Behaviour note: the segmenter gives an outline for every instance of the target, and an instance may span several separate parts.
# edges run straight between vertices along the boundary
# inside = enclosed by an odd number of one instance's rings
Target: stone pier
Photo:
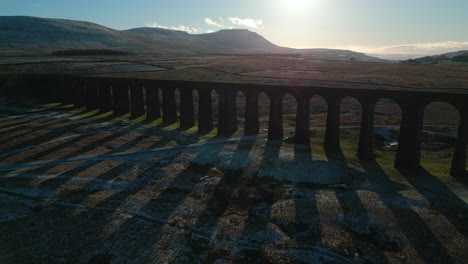
[[[143,94],[143,87],[142,85],[138,83],[133,83],[135,84],[132,84],[130,89],[131,105],[131,114],[132,118],[137,118],[145,114],[145,106]]]
[[[249,90],[245,92],[246,103],[245,120],[245,122],[244,135],[248,136],[251,135],[255,135],[259,133],[259,104],[258,100],[259,100],[260,91],[258,90]]]
[[[340,106],[342,97],[338,96],[328,96],[324,98],[327,102],[328,108],[325,136],[324,143],[324,149],[328,151],[335,152],[340,150]]]
[[[468,145],[468,110],[460,112],[460,120],[455,148],[451,166],[451,175],[456,177],[461,176],[467,176],[466,168],[466,164]]]
[[[99,103],[100,105],[99,98],[99,83],[98,83],[94,81],[90,81],[86,83],[86,99],[85,103],[87,110],[92,110],[99,109]]]
[[[359,138],[357,156],[362,160],[370,160],[374,158],[373,150],[374,128],[374,115],[376,102],[377,102],[375,98],[370,98],[366,97],[359,100],[361,104],[362,110],[362,114],[361,121]]]
[[[296,121],[295,128],[294,143],[299,144],[310,144],[310,127],[309,129],[310,123],[309,119],[310,117],[310,103],[311,95],[307,94],[300,93],[296,98],[297,104]]]
[[[418,102],[417,98],[409,99],[400,104],[402,111],[402,117],[400,126],[398,146],[395,159],[395,168],[402,170],[409,170],[417,168],[420,166],[421,152],[421,145],[424,109],[424,105]]]
[[[195,124],[195,120],[193,102],[193,88],[191,87],[184,87],[179,89],[180,91],[180,124],[181,128],[186,129],[194,126]]]
[[[162,89],[163,93],[163,123],[168,124],[172,124],[176,122],[177,122],[177,112],[176,105],[175,88],[173,87],[165,87]]]
[[[120,84],[114,83],[113,85],[112,83],[113,103],[113,109],[114,115],[122,115],[126,114],[130,112],[130,100],[128,88],[128,84],[126,83]]]
[[[99,87],[99,108],[101,112],[107,112],[112,110],[113,108],[112,95],[111,91],[111,87],[108,83],[104,83],[100,86]]]
[[[198,123],[199,127],[198,132],[202,134],[204,134],[210,132],[213,128],[213,119],[212,100],[211,96],[212,90],[209,88],[198,88],[199,102],[199,108]]]
[[[270,99],[270,108],[268,134],[268,140],[283,140],[283,118],[282,116],[283,106],[282,104],[285,93],[281,91],[269,91],[268,95]]]
[[[219,100],[218,111],[218,134],[224,136],[229,137],[237,131],[237,123],[236,100],[236,90],[230,87],[227,87],[223,89],[218,89]]]
[[[147,118],[150,120],[154,120],[160,118],[161,116],[160,106],[159,89],[158,87],[154,87],[150,84],[145,84],[146,94],[146,102]]]

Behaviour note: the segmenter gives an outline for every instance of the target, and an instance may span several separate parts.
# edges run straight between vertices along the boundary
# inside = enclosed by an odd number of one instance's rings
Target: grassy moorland
[[[167,126],[161,120],[147,121],[146,117],[114,116],[112,112],[102,113],[60,104],[19,106],[0,101],[0,263],[144,263],[241,263],[464,263],[468,256],[466,245],[468,213],[466,183],[448,175],[453,148],[449,143],[455,132],[459,116],[452,106],[442,103],[431,104],[425,109],[424,130],[441,132],[436,136],[426,131],[422,154],[422,168],[405,174],[393,168],[395,149],[386,145],[397,137],[401,113],[398,104],[389,100],[381,100],[376,107],[375,161],[361,162],[356,156],[361,108],[355,99],[345,98],[341,105],[341,153],[326,153],[323,149],[324,127],[327,116],[326,102],[318,96],[312,98],[310,116],[311,145],[292,144],[296,107],[295,98],[287,94],[283,102],[284,140],[267,142],[269,102],[265,93],[260,96],[261,133],[257,136],[243,137],[245,98],[239,93],[237,98],[238,130],[231,138],[216,137],[216,129],[205,135],[198,134],[196,126],[185,130],[177,123]],[[345,86],[381,89],[415,89],[465,91],[467,66],[377,64],[328,61],[311,58],[224,56],[165,57],[159,56],[63,57],[31,55],[3,58],[0,63],[1,75],[29,72],[79,74],[93,76],[109,76],[265,83],[311,84],[329,84],[331,88]],[[3,83],[2,90],[15,85],[7,81]],[[215,122],[217,101],[213,96]],[[195,93],[195,110],[199,102]],[[120,122],[131,118],[128,124]]]

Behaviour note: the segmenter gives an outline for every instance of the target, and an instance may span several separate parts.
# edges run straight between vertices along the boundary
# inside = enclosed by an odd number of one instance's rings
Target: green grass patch
[[[161,125],[163,122],[162,118],[163,117],[159,118],[155,120],[154,120],[147,124],[147,126],[154,127]]]

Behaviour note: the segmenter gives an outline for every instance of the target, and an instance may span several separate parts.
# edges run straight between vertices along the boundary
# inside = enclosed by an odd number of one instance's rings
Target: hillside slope
[[[165,53],[175,52],[180,50],[193,51],[193,47],[174,42],[170,42],[158,40],[151,40],[139,34],[126,31],[119,31],[89,22],[69,20],[19,16],[12,16],[10,17],[0,17],[0,43],[19,44],[40,44],[50,50],[56,50],[64,47],[77,48],[106,48],[133,51],[144,50]]]
[[[147,53],[170,55],[222,54],[256,54],[260,53],[273,54],[278,53],[330,59],[347,60],[353,59],[361,61],[383,61],[364,54],[346,50],[320,49],[296,49],[277,46],[257,33],[244,29],[226,29],[211,33],[201,34],[191,34],[181,31],[158,28],[135,28],[127,30],[115,30],[104,26],[89,22],[59,19],[19,16],[2,16],[0,20],[0,46],[6,46],[21,49],[27,47],[31,50],[43,52],[52,52],[67,49],[111,49],[134,52],[138,54]]]

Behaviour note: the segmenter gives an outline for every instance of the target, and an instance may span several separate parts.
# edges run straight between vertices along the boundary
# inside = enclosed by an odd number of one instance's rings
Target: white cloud
[[[162,25],[158,23],[147,23],[146,26],[150,27],[154,27],[174,30],[178,30],[185,31],[189,33],[199,33],[203,32],[210,33],[215,31],[215,29],[222,29],[245,28],[259,29],[263,28],[263,20],[259,19],[247,18],[231,17],[225,18],[219,17],[214,19],[207,17],[203,20],[208,27],[195,27],[183,25],[173,26],[168,26]]]
[[[167,29],[184,31],[190,33],[196,33],[200,30],[197,28],[183,25],[175,26],[167,26],[161,25],[157,23],[148,23],[150,24],[146,24],[146,26],[151,27],[162,28]]]
[[[205,18],[204,21],[207,25],[214,27],[225,28],[231,29],[235,27],[244,27],[251,28],[255,29],[262,28],[263,24],[263,20],[259,19],[248,18],[230,17],[224,19],[220,16],[216,22],[214,19],[209,18]]]
[[[219,27],[223,27],[223,25],[214,21],[213,20],[209,18],[205,18],[204,20],[206,24],[210,25],[211,26]]]
[[[228,19],[231,23],[235,25],[244,26],[252,28],[260,28],[263,24],[263,20],[260,19],[244,18],[233,17],[229,17]]]

